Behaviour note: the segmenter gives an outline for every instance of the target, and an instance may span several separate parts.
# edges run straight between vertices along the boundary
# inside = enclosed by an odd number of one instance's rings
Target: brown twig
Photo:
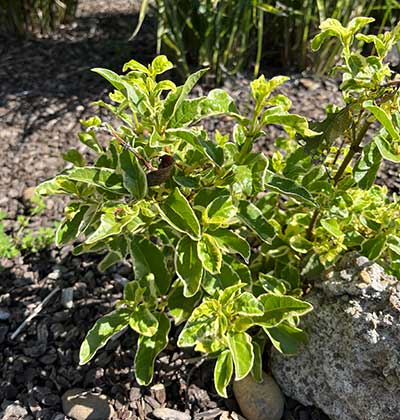
[[[143,157],[128,143],[123,140],[113,129],[109,128],[108,129],[109,131],[114,137],[124,148],[128,150],[135,155],[135,157],[139,160],[145,165],[148,170],[155,170],[155,168]]]

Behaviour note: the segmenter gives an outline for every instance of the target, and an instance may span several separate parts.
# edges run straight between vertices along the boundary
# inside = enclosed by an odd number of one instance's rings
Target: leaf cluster
[[[96,105],[107,108],[121,122],[117,128],[96,116],[82,122],[84,129],[78,137],[96,156],[90,163],[76,150],[69,151],[63,157],[74,165],[37,187],[39,194],[68,194],[72,199],[65,210],[65,218],[56,232],[57,244],[80,240],[73,253],[102,252],[104,256],[98,267],[103,270],[124,259],[132,261],[133,275],[114,311],[96,322],[81,347],[81,363],[87,363],[111,337],[128,327],[139,335],[135,360],[135,372],[139,384],[151,383],[155,358],[167,345],[171,323],[185,323],[177,341],[180,346],[193,346],[197,350],[217,359],[214,373],[217,392],[224,397],[230,378],[240,379],[250,373],[261,381],[262,351],[269,340],[278,351],[293,355],[307,340],[299,325],[299,318],[312,309],[310,304],[301,299],[304,281],[336,261],[345,251],[356,250],[388,267],[399,277],[400,263],[400,208],[397,196],[389,197],[385,188],[373,184],[382,159],[397,161],[399,154],[398,84],[384,61],[385,54],[397,39],[397,30],[370,40],[384,43],[375,56],[365,57],[352,50],[352,44],[362,26],[370,21],[366,18],[357,18],[346,27],[330,20],[322,25],[322,31],[312,43],[316,49],[328,36],[337,36],[343,44],[344,72],[342,87],[345,104],[342,108],[330,108],[325,121],[309,124],[305,118],[290,112],[291,101],[274,90],[288,79],[280,76],[267,81],[263,75],[250,84],[254,107],[250,115],[242,115],[227,92],[218,88],[201,97],[188,97],[189,93],[206,70],[195,72],[180,87],[166,79],[159,81],[157,77],[173,67],[165,56],[158,56],[148,67],[132,60],[125,65],[121,76],[107,69],[93,69],[109,81],[115,90],[110,95],[111,103],[99,101]],[[270,124],[282,125],[288,136],[276,143],[278,149],[271,158],[253,150],[254,142],[265,135]],[[203,118],[231,118],[235,124],[231,133],[207,132],[202,125]],[[376,136],[367,137],[368,128],[375,126]]]

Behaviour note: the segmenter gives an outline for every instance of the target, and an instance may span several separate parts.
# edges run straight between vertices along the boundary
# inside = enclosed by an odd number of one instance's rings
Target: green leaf
[[[165,55],[160,55],[156,57],[155,57],[150,66],[150,70],[153,75],[158,75],[163,73],[173,68],[173,64],[169,61]]]
[[[127,150],[123,150],[120,154],[120,163],[122,171],[123,184],[127,191],[129,191],[132,196],[137,199],[143,199],[147,194],[148,188],[146,175],[143,169],[133,154]]]
[[[369,23],[375,20],[372,18],[362,17],[358,17],[351,20],[346,28],[342,26],[338,20],[331,18],[327,19],[320,24],[321,32],[315,36],[311,42],[311,46],[313,51],[317,51],[321,46],[325,39],[332,37],[338,37],[344,47],[346,52],[349,53],[349,49],[355,35],[361,28]]]
[[[394,235],[388,235],[386,243],[388,248],[392,251],[399,256],[400,256],[400,239],[398,236]]]
[[[262,349],[258,342],[253,338],[252,343],[254,355],[254,360],[252,370],[252,375],[254,378],[256,382],[261,383],[263,380],[262,359]]]
[[[193,129],[183,128],[170,128],[166,130],[166,135],[170,137],[176,137],[182,140],[190,145],[203,156],[207,156],[210,160],[212,162],[219,166],[222,166],[224,162],[224,153],[223,148],[220,147],[213,142],[207,139],[207,133],[203,131],[194,131]]]
[[[397,146],[397,150],[393,150],[391,146],[390,142],[386,135],[381,132],[376,135],[373,139],[378,148],[380,153],[384,159],[388,160],[395,163],[400,163],[400,142],[395,146]]]
[[[290,236],[289,243],[291,248],[300,253],[305,254],[312,250],[314,246],[315,245],[304,236],[304,232],[299,234]]]
[[[386,243],[387,238],[385,233],[380,233],[375,236],[371,238],[364,241],[361,246],[361,253],[366,256],[371,260],[374,260],[378,258],[384,250]]]
[[[236,165],[233,167],[235,182],[233,185],[233,189],[235,193],[247,195],[248,196],[252,194],[253,188],[253,177],[252,168],[246,165]]]
[[[215,230],[208,232],[217,242],[222,251],[229,253],[238,253],[248,262],[251,252],[249,243],[244,239],[240,236],[234,232],[227,229],[220,228]]]
[[[164,102],[164,108],[162,111],[162,120],[165,122],[169,122],[171,119],[177,112],[184,100],[201,77],[206,73],[208,69],[203,69],[189,76],[183,85],[178,87],[175,91],[169,93],[167,97]]]
[[[255,99],[257,103],[262,104],[267,100],[273,90],[284,83],[289,80],[289,77],[283,76],[276,76],[269,80],[264,79],[266,78],[262,74],[259,78],[251,82],[251,89],[253,98]]]
[[[145,305],[141,304],[137,308],[136,310],[132,312],[129,321],[129,326],[135,331],[142,335],[150,337],[154,335],[157,331],[159,327],[159,324],[157,319],[149,310]]]
[[[218,197],[223,196],[229,195],[229,191],[228,189],[224,187],[224,188],[217,187],[215,188],[202,188],[196,195],[194,199],[194,206],[200,206],[206,208],[210,202],[211,202]]]
[[[247,284],[240,282],[239,283],[231,286],[225,287],[220,293],[218,300],[222,306],[223,307],[225,307],[230,301],[234,301],[240,294],[240,290]]]
[[[143,294],[144,290],[140,287],[139,282],[135,280],[134,280],[127,283],[124,288],[123,295],[123,299],[127,301],[131,304],[139,304],[140,302],[143,298]]]
[[[199,290],[203,273],[203,267],[197,251],[197,242],[186,236],[184,236],[179,241],[176,248],[175,259],[175,269],[178,276],[183,282],[184,286],[184,297],[190,297],[196,294]]]
[[[125,195],[127,192],[123,185],[123,181],[121,176],[117,174],[114,170],[107,168],[85,167],[77,167],[69,170],[65,172],[65,176],[67,176],[69,180],[77,181],[98,187],[104,190],[109,191],[115,194]]]
[[[194,212],[189,203],[177,187],[169,196],[169,197],[158,207],[162,218],[168,222],[172,227],[181,232],[185,233],[195,240],[199,240],[201,236],[200,224]]]
[[[94,68],[90,70],[96,73],[97,73],[107,80],[109,82],[117,89],[121,91],[124,91],[124,86],[123,79],[119,75],[112,71],[108,69],[102,68]]]
[[[217,274],[212,274],[205,272],[203,277],[202,284],[203,289],[211,296],[213,296],[217,289],[224,290],[230,287],[238,284],[242,282],[240,275],[231,264],[229,264],[224,261],[223,260],[221,268],[221,272]]]
[[[222,264],[222,254],[215,239],[211,235],[204,233],[198,243],[197,242],[198,255],[205,269],[212,274],[220,273]]]
[[[101,215],[100,220],[100,224],[87,238],[85,242],[87,244],[92,244],[99,241],[103,240],[108,237],[120,234],[128,225],[132,223],[137,229],[144,224],[135,214],[125,216],[121,218],[118,218],[113,211],[111,211]]]
[[[125,72],[128,70],[139,71],[143,73],[148,74],[149,72],[146,66],[143,65],[137,61],[133,59],[130,60],[130,61],[124,64],[123,68],[123,72]]]
[[[238,111],[231,96],[224,90],[220,89],[212,89],[209,93],[204,101],[201,102],[200,107],[201,118],[217,115],[225,113],[237,113]]]
[[[61,154],[63,155],[62,156],[65,161],[73,163],[74,165],[79,167],[83,167],[87,164],[85,160],[79,151],[75,149],[71,149]]]
[[[391,137],[395,140],[400,140],[400,133],[396,129],[394,125],[390,116],[386,112],[383,108],[377,106],[370,100],[363,102],[363,107],[371,112],[382,125]],[[400,162],[400,155],[399,160]]]
[[[200,108],[200,104],[207,98],[203,97],[199,97],[201,98],[186,99],[182,102],[179,108],[171,119],[169,123],[170,128],[166,131],[172,130],[174,128],[180,129],[185,127],[191,124],[200,119],[201,115]]]
[[[218,394],[224,398],[228,398],[227,394],[226,389],[230,382],[233,372],[233,362],[231,354],[229,350],[224,350],[218,357],[214,370],[214,384]]]
[[[320,222],[324,229],[334,237],[339,238],[343,236],[343,233],[341,229],[339,224],[335,218],[329,218],[327,219],[321,219]]]
[[[91,209],[90,213],[93,211],[90,206],[78,203],[74,203],[72,212],[67,213],[65,221],[59,225],[56,232],[55,241],[57,246],[64,244],[77,238],[81,232],[82,222],[86,213]],[[72,202],[69,206],[70,210]]]
[[[178,346],[183,347],[187,347],[195,345],[197,341],[206,336],[210,336],[214,332],[216,324],[218,323],[216,311],[217,305],[216,307],[217,302],[214,300],[203,300],[201,304],[194,309],[187,322],[180,334],[178,340]]]
[[[267,158],[264,154],[258,153],[253,156],[252,161],[253,161],[252,168],[252,186],[254,194],[256,194],[260,192],[264,192],[266,188],[266,183],[268,172],[267,168],[269,163]]]
[[[133,223],[137,229],[144,224],[135,214],[131,214],[123,217],[122,218],[118,218],[112,208],[111,210],[106,213],[102,214],[100,218],[100,224],[95,231],[90,234],[86,239],[85,243],[89,245],[115,235],[119,235],[128,224]]]
[[[126,309],[119,309],[98,319],[94,325],[87,334],[80,348],[80,365],[86,364],[88,362],[92,359],[96,352],[106,344],[110,338],[127,326],[129,322],[130,311]]]
[[[168,344],[168,336],[171,325],[169,320],[165,314],[161,313],[156,313],[155,316],[159,325],[157,332],[153,336],[149,337],[142,335],[139,337],[137,347],[134,364],[135,375],[137,380],[140,385],[145,386],[149,385],[153,377],[155,359],[158,355]]]
[[[301,329],[297,328],[285,321],[278,325],[278,326],[266,329],[265,330],[275,348],[280,352],[289,355],[293,355],[297,354],[303,345],[307,344],[308,341],[307,336]]]
[[[234,308],[235,312],[239,315],[248,316],[258,316],[263,315],[264,311],[263,305],[260,303],[254,295],[248,292],[244,292],[235,300],[234,304]]]
[[[173,286],[173,292],[169,296],[168,300],[168,304],[169,314],[173,317],[175,325],[178,325],[187,320],[194,309],[198,304],[203,293],[199,292],[192,296],[188,298],[184,295],[184,285],[180,285],[176,287]]]
[[[130,253],[133,260],[132,262],[136,279],[140,279],[151,273],[154,274],[156,284],[161,294],[166,294],[170,286],[171,276],[166,267],[164,256],[161,250],[157,246],[147,239],[145,238],[140,239],[134,236],[129,242]]]
[[[291,296],[275,295],[270,293],[259,296],[259,301],[264,307],[264,315],[260,317],[254,317],[253,319],[255,324],[260,325],[264,330],[276,326],[285,320],[294,316],[301,316],[312,310],[312,305],[309,303]]]
[[[257,234],[262,240],[266,242],[270,242],[275,234],[275,231],[273,227],[265,218],[260,210],[253,204],[247,201],[243,200],[239,202],[238,211],[238,216],[240,220]]]
[[[350,128],[353,121],[350,107],[349,105],[336,112],[330,112],[323,121],[310,124],[311,128],[315,131],[322,133],[317,136],[305,137],[306,144],[305,147],[305,151],[310,154],[321,153],[326,150],[329,150],[336,140],[341,136]]]
[[[279,112],[277,113],[267,114],[263,117],[262,121],[264,125],[273,124],[277,124],[282,125],[285,129],[288,128],[292,129],[302,136],[308,137],[315,136],[321,134],[309,128],[307,119],[298,115],[294,114],[290,114],[286,112]]]
[[[378,148],[373,141],[364,147],[362,153],[353,170],[353,176],[355,180],[358,184],[360,188],[365,189],[369,189],[374,184],[378,170],[379,170],[382,160],[381,154]]]
[[[122,255],[120,253],[113,251],[109,251],[106,255],[100,262],[98,266],[99,271],[103,273],[109,268],[113,265],[119,262],[123,259]]]
[[[208,224],[219,224],[217,225],[225,224],[229,224],[230,219],[236,216],[236,208],[233,204],[232,199],[229,195],[217,197],[209,204],[206,209],[206,220]]]
[[[287,291],[287,288],[285,283],[284,280],[278,279],[272,275],[267,274],[263,273],[259,273],[259,280],[261,284],[261,285],[267,292],[271,292],[274,294],[281,295],[285,295]]]
[[[232,356],[235,368],[235,380],[239,380],[245,377],[250,371],[253,365],[254,359],[254,355],[251,340],[251,336],[244,332],[237,333],[235,332],[229,332],[227,336],[228,345]]]
[[[267,170],[267,172],[270,176],[266,183],[267,188],[271,189],[273,191],[281,193],[313,206],[317,205],[308,190],[301,186],[297,184],[292,180],[279,175],[273,173]]]

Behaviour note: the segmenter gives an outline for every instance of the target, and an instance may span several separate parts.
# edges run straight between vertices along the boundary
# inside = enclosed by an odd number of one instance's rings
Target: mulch
[[[96,267],[100,257],[91,255],[75,257],[70,254],[71,246],[60,249],[51,247],[34,254],[20,256],[3,263],[4,268],[0,273],[0,406],[4,409],[9,402],[18,401],[28,412],[28,418],[59,420],[64,418],[60,397],[66,391],[75,387],[100,391],[109,397],[116,413],[114,419],[150,418],[151,412],[162,405],[182,411],[188,410],[195,419],[219,419],[224,412],[240,412],[234,398],[222,399],[217,395],[212,382],[213,360],[196,366],[197,353],[177,348],[175,344],[180,329],[174,329],[172,341],[156,362],[154,384],[163,383],[166,390],[165,401],[161,402],[150,388],[140,387],[135,380],[132,369],[135,350],[136,335],[128,331],[116,340],[110,341],[89,365],[79,366],[79,347],[87,331],[98,317],[111,311],[115,302],[121,298],[124,283],[131,275],[129,264],[120,264],[101,274]],[[78,147],[79,120],[91,116],[95,111],[89,106],[92,101],[106,97],[108,86],[99,76],[89,71],[92,67],[106,67],[119,72],[124,62],[133,57],[143,62],[150,62],[155,52],[154,19],[146,19],[143,29],[132,43],[127,41],[138,16],[128,0],[114,2],[89,0],[83,3],[77,20],[48,36],[39,36],[24,40],[0,37],[0,209],[8,213],[4,224],[8,230],[16,229],[16,217],[29,214],[29,205],[24,198],[24,191],[58,172],[65,166],[60,152]],[[282,89],[293,100],[293,110],[314,119],[322,118],[325,104],[338,101],[336,82],[293,74],[293,79]],[[65,308],[61,302],[61,292],[57,292],[34,320],[13,340],[11,335],[33,310],[56,288],[64,289],[70,287],[74,290],[73,308]],[[284,420],[323,420],[329,419],[315,407],[304,407],[288,397]],[[50,197],[44,213],[31,219],[31,227],[49,226],[62,216],[65,199]],[[250,77],[242,76],[227,80],[225,88],[245,107]],[[380,182],[387,184],[392,191],[399,191],[400,185],[396,168],[389,166],[381,175]],[[265,139],[258,147],[271,150]],[[200,85],[196,93],[208,90]],[[280,132],[271,130],[271,139]],[[221,128],[226,130],[229,125],[227,121]],[[215,128],[210,121],[208,129]]]

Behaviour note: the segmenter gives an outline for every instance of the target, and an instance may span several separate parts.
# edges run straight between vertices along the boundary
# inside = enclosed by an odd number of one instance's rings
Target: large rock
[[[400,285],[396,279],[385,274],[381,267],[365,258],[354,254],[348,254],[336,268],[326,273],[324,278],[305,299],[314,305],[314,311],[303,319],[302,326],[309,334],[310,342],[297,357],[285,357],[275,351],[272,356],[272,371],[283,392],[305,405],[314,405],[320,408],[333,420],[400,420]]]

